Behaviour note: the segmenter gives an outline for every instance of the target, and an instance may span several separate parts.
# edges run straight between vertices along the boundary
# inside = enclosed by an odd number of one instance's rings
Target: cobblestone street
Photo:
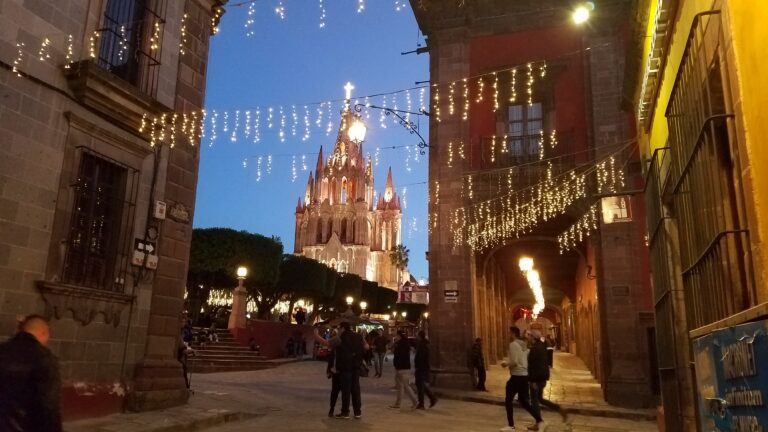
[[[183,430],[183,417],[201,417],[225,410],[233,412],[231,416],[206,430],[223,432],[257,430],[290,431],[298,430],[385,431],[407,429],[467,432],[496,431],[506,425],[504,408],[494,403],[480,403],[442,399],[432,410],[414,411],[404,408],[398,411],[387,408],[394,402],[392,363],[386,363],[384,378],[361,378],[363,397],[363,418],[359,420],[335,420],[327,417],[329,382],[325,377],[325,362],[306,361],[254,372],[239,372],[193,375],[192,382],[195,391],[188,406],[165,411],[121,415],[99,420],[93,420],[66,425],[69,432],[104,431],[143,432],[155,428],[179,425],[177,430]],[[543,415],[548,424],[547,432],[650,432],[658,430],[654,422],[571,414],[565,423],[554,413],[544,410]],[[563,368],[555,377],[552,397],[574,394],[581,403],[597,404],[601,402],[588,393],[574,392],[575,388],[591,383],[591,376],[584,377],[581,383],[571,377],[558,381],[564,375],[573,375],[576,371]],[[516,406],[515,414],[517,430],[524,430],[532,420],[522,409]],[[497,366],[491,369],[490,396],[494,398],[501,375],[496,372]],[[572,359],[566,355],[558,355],[559,363],[565,364]],[[572,404],[568,398],[558,399],[562,404]]]

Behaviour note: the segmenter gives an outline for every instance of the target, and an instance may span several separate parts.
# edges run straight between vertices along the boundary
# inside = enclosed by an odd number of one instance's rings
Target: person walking
[[[334,417],[335,413],[335,408],[338,397],[341,391],[340,377],[335,364],[335,350],[331,349],[328,356],[326,372],[327,378],[331,379],[330,407],[328,417]]]
[[[485,362],[482,347],[482,342],[481,338],[476,338],[471,350],[472,364],[473,368],[477,371],[477,390],[482,391],[487,391],[485,386],[486,378],[486,373]]]
[[[424,404],[424,398],[425,392],[430,401],[429,408],[433,407],[437,402],[437,399],[431,390],[429,383],[430,370],[429,349],[429,341],[424,330],[418,332],[418,339],[414,361],[415,365],[415,379],[418,395],[418,404],[416,409],[425,409]]]
[[[367,344],[361,336],[351,330],[350,322],[340,322],[338,336],[326,340],[319,335],[319,331],[316,327],[314,335],[317,342],[334,349],[336,359],[335,363],[340,381],[342,401],[342,411],[333,417],[339,419],[350,419],[350,398],[351,400],[355,419],[360,419],[362,415],[362,405],[359,378],[359,371],[362,364],[364,351],[368,348]]]
[[[547,344],[542,339],[540,331],[536,330],[532,330],[529,334],[530,338],[530,349],[528,355],[528,370],[531,398],[531,402],[536,410],[540,410],[540,405],[543,405],[563,415],[561,408],[558,404],[543,398],[544,389],[550,377],[550,373],[548,361],[548,353]]]
[[[508,425],[500,430],[503,432],[516,431],[514,422],[513,411],[513,403],[515,395],[517,395],[519,404],[534,418],[535,424],[528,427],[528,430],[537,431],[544,430],[545,426],[538,410],[530,404],[529,398],[527,348],[525,343],[520,337],[520,329],[513,325],[510,329],[510,342],[508,350],[508,357],[506,361],[501,363],[503,367],[508,367],[510,373],[510,377],[506,384],[505,406],[506,410]]]
[[[387,352],[387,346],[389,342],[387,338],[383,334],[383,332],[376,332],[373,342],[374,350],[374,358],[375,376],[379,378],[382,376],[384,360]]]
[[[0,431],[18,432],[33,431],[62,432],[62,426],[60,411],[60,391],[61,385],[58,360],[47,347],[50,337],[48,321],[40,315],[29,315],[19,323],[19,331],[14,337],[0,345]]]
[[[395,369],[396,401],[390,408],[399,410],[403,391],[405,392],[412,402],[412,408],[417,408],[417,400],[415,395],[409,384],[410,371],[411,365],[410,361],[411,347],[404,331],[398,331],[396,340],[393,349],[394,356],[393,361],[393,365]]]

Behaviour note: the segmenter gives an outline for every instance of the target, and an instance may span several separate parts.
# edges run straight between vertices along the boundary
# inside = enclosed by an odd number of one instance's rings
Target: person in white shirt
[[[515,395],[517,395],[519,404],[534,417],[535,423],[527,428],[535,432],[544,430],[544,425],[539,410],[532,406],[529,401],[529,395],[527,353],[527,347],[524,341],[520,337],[520,330],[515,326],[510,327],[511,339],[509,346],[507,361],[501,363],[503,367],[508,367],[510,372],[510,377],[506,385],[506,392],[505,405],[508,423],[508,426],[501,429],[501,432],[515,431],[513,412],[513,402]]]

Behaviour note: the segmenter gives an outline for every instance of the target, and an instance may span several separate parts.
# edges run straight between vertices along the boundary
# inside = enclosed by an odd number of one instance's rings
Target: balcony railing
[[[145,0],[113,0],[108,2],[103,19],[103,25],[99,30],[100,45],[96,62],[99,66],[134,86],[143,93],[152,96],[156,96],[159,77],[163,33],[165,22],[162,16],[166,10],[165,0],[152,1],[152,8]]]

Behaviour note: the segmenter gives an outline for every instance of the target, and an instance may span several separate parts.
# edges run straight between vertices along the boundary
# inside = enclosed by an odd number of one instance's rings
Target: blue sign
[[[700,420],[700,426],[703,432],[768,432],[768,377],[768,320],[731,327],[713,332],[694,341],[694,350]]]

